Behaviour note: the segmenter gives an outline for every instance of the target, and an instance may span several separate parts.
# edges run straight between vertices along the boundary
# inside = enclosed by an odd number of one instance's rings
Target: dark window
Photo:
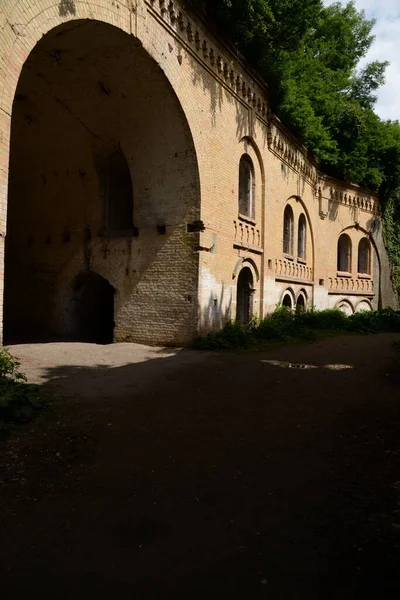
[[[351,272],[351,240],[347,234],[342,234],[339,238],[338,242],[337,261],[337,270],[341,272]]]
[[[298,229],[298,258],[305,260],[306,258],[306,245],[307,231],[306,220],[304,214],[299,216]]]
[[[292,298],[290,294],[289,295],[288,293],[284,295],[282,302],[282,306],[288,309],[292,310],[293,308]]]
[[[106,194],[107,200],[107,223],[109,231],[127,231],[133,229],[133,196],[131,176],[128,164],[125,156],[122,150],[118,149],[108,157],[107,172]]]
[[[366,238],[360,240],[358,251],[358,273],[362,274],[366,274],[371,275],[371,248],[369,240]]]
[[[239,213],[253,219],[255,218],[255,181],[253,164],[249,156],[243,155],[241,158],[239,168]]]
[[[289,255],[293,255],[293,228],[294,220],[293,211],[291,207],[287,205],[284,212],[283,240],[283,252]]]
[[[297,300],[296,307],[296,312],[301,313],[305,311],[306,309],[306,304],[305,297],[301,294],[300,294]]]

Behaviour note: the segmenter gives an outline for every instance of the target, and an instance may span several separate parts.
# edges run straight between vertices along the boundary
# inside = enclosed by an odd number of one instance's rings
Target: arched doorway
[[[254,286],[252,273],[249,267],[244,267],[239,274],[237,285],[237,297],[236,320],[243,324],[248,324],[252,316],[252,298],[254,291],[253,286]]]
[[[75,341],[103,344],[109,344],[113,342],[114,320],[114,289],[108,281],[96,273],[90,272],[85,272],[80,274],[72,281],[69,292],[69,301],[66,307],[67,314],[66,325],[66,337]]]
[[[197,304],[186,299],[198,286],[197,268],[198,257],[193,251],[193,239],[187,239],[187,225],[199,219],[199,173],[192,135],[181,104],[166,74],[135,37],[101,21],[79,20],[58,26],[43,36],[29,55],[21,72],[12,110],[5,272],[5,296],[4,321],[7,339],[13,339],[18,328],[21,340],[58,339],[64,335],[64,294],[74,273],[85,271],[112,273],[112,281],[118,291],[117,340],[150,343],[185,343],[185,337],[192,335],[196,327]],[[180,256],[180,275],[175,286],[169,286],[177,252]]]
[[[293,301],[291,295],[288,293],[286,293],[283,298],[282,301],[282,306],[290,310],[293,310]]]

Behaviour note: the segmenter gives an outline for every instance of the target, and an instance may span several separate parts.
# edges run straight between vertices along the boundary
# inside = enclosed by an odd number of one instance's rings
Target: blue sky
[[[374,31],[375,37],[375,41],[366,58],[369,62],[375,60],[387,60],[391,63],[386,72],[386,84],[379,90],[378,101],[376,105],[376,111],[384,119],[400,120],[400,0],[356,0],[355,4],[358,10],[364,9],[368,18],[376,18],[376,23]],[[324,4],[328,5],[334,3],[334,0],[324,0]]]

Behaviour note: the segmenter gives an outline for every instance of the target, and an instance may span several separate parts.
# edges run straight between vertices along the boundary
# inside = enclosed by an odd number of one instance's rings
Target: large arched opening
[[[6,243],[4,329],[6,342],[65,337],[65,300],[71,282],[79,273],[93,271],[104,274],[111,287],[118,291],[114,303],[115,340],[166,343],[183,343],[196,329],[197,305],[187,299],[196,297],[198,256],[193,251],[193,234],[188,235],[188,224],[199,219],[199,179],[196,155],[190,129],[179,101],[165,74],[135,38],[112,26],[98,21],[78,20],[61,25],[43,36],[29,56],[22,70],[16,92],[12,115],[7,233]],[[103,285],[99,291],[107,304],[107,290]],[[180,273],[171,287],[171,271]]]

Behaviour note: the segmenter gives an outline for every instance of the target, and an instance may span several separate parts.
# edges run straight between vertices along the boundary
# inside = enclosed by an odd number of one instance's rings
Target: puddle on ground
[[[333,371],[340,371],[355,368],[351,365],[340,364],[336,364],[320,365],[321,366],[307,364],[295,363],[285,361],[271,360],[263,360],[260,362],[281,368],[294,369],[302,370],[319,369],[317,368],[325,369]]]

